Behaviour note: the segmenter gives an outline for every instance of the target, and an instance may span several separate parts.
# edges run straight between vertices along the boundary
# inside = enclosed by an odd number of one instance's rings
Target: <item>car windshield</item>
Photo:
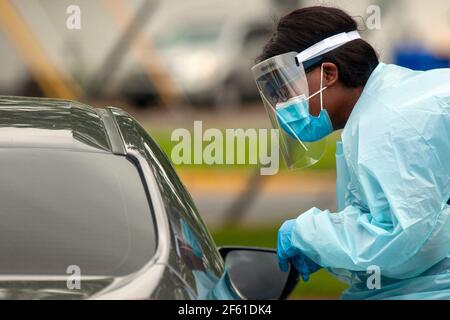
[[[155,251],[156,243],[154,222],[146,192],[138,169],[125,157],[113,155],[105,152],[94,153],[45,149],[0,148],[0,275],[66,275],[75,271],[80,272],[82,276],[122,276],[139,270],[150,260]]]

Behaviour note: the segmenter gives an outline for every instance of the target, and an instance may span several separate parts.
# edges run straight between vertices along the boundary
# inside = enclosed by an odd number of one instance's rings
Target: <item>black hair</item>
[[[257,63],[278,55],[294,51],[300,52],[321,41],[336,34],[358,30],[357,22],[349,15],[345,12],[336,8],[320,6],[314,6],[296,10],[281,18],[278,23],[275,32],[269,41],[265,46],[261,55],[257,59]],[[346,44],[328,53],[324,54],[321,62],[331,62],[335,64],[339,71],[340,80],[346,87],[355,88],[366,84],[371,74],[379,63],[378,57],[373,47],[368,43],[361,39],[357,39]]]

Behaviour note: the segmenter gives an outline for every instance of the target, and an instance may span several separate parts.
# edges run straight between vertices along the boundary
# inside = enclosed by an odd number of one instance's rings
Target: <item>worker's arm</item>
[[[416,276],[446,257],[450,249],[450,207],[446,204],[449,194],[449,164],[441,162],[448,150],[442,145],[433,145],[415,132],[402,132],[400,137],[392,135],[388,145],[383,149],[358,161],[357,168],[359,188],[366,199],[368,210],[355,205],[349,206],[341,212],[333,213],[314,208],[303,214],[297,219],[291,236],[292,244],[314,261],[324,267],[339,268],[355,271],[364,271],[370,266],[375,265],[381,268],[382,275],[395,278],[406,278]]]

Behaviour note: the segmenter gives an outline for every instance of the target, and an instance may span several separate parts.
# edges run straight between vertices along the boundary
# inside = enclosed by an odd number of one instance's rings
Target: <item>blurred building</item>
[[[19,18],[0,22],[0,47],[1,53],[0,94],[19,94],[34,95],[45,94],[36,73],[41,69],[29,67],[34,63],[28,40],[11,31],[11,26],[24,24],[43,53],[42,59],[70,81],[84,97],[89,98],[92,92],[98,94],[97,98],[128,99],[134,103],[148,104],[157,99],[161,92],[169,96],[172,91],[180,93],[191,102],[212,105],[237,105],[256,96],[255,87],[249,70],[267,38],[273,30],[275,20],[282,14],[300,6],[322,4],[340,7],[355,16],[360,23],[365,38],[373,44],[384,62],[411,61],[411,51],[420,48],[421,53],[426,52],[444,61],[450,56],[450,3],[446,0],[423,1],[419,0],[360,0],[313,1],[255,0],[232,0],[96,0],[5,0],[12,5]],[[65,9],[74,3],[81,8],[81,30],[69,30],[66,26],[67,14]],[[381,10],[381,29],[370,29],[365,24],[371,13],[368,9],[371,5],[377,5]],[[129,24],[141,18],[134,33]],[[142,14],[142,8],[150,8],[146,14]]]

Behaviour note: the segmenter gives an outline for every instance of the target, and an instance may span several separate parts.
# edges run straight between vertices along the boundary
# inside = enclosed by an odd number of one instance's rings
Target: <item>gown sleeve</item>
[[[448,112],[446,116],[435,115],[421,119],[431,126],[427,135],[419,133],[409,120],[401,117],[396,120],[396,125],[381,135],[360,141],[377,147],[370,152],[362,151],[355,162],[347,162],[357,180],[354,186],[364,199],[365,206],[350,205],[340,212],[334,213],[313,208],[297,218],[292,237],[292,244],[317,263],[326,268],[339,268],[355,271],[365,271],[370,266],[378,266],[383,276],[399,279],[417,276],[447,256],[450,250],[450,206],[446,204],[450,195],[450,151],[449,144],[450,121]]]

